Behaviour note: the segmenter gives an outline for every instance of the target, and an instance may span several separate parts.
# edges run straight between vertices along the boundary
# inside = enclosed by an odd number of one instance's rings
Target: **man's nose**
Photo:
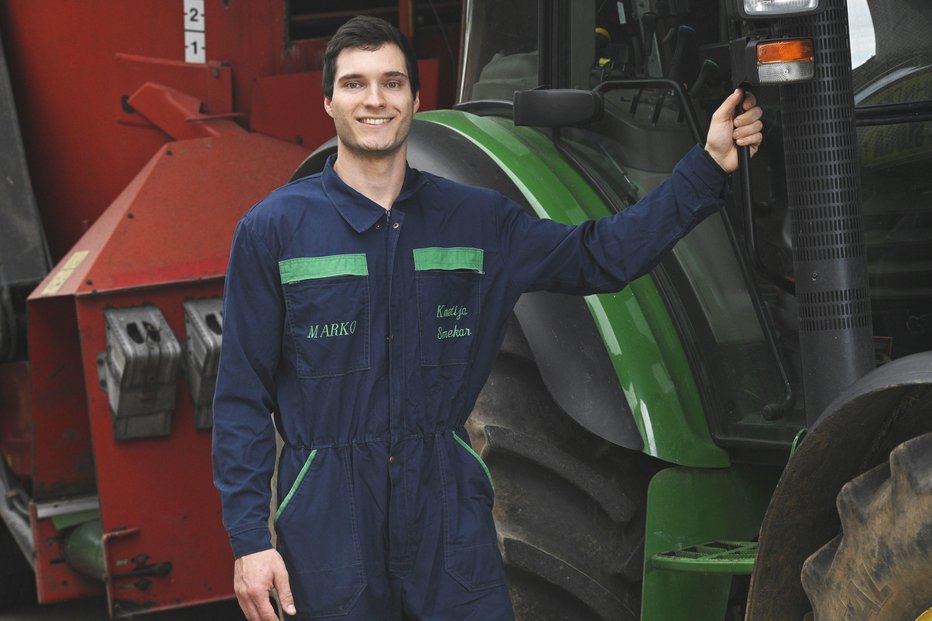
[[[377,84],[370,84],[367,89],[365,101],[365,105],[371,107],[383,107],[385,100],[382,91],[381,85]]]

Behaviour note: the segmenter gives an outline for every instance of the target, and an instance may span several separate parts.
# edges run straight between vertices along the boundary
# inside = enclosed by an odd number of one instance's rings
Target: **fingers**
[[[756,98],[753,93],[747,91],[741,107],[746,111],[734,118],[733,124],[734,128],[732,137],[737,146],[752,146],[752,153],[756,152],[763,138],[762,134],[763,126],[761,119],[763,115],[763,111],[757,104]]]
[[[234,591],[239,604],[248,621],[279,621],[270,601],[270,591],[273,586],[278,590],[283,608],[290,615],[295,615],[295,609],[288,579],[288,574],[280,555],[274,550],[267,550],[235,559],[234,568]]]
[[[274,586],[278,594],[280,604],[285,613],[291,616],[295,615],[296,611],[287,571],[283,564],[278,571],[276,570],[273,577]]]
[[[761,143],[763,124],[759,119],[748,125],[744,125],[735,129],[732,136],[738,146],[744,146]]]
[[[735,128],[751,125],[759,121],[763,115],[763,110],[759,107],[756,106],[738,116],[734,120],[734,124]]]
[[[271,604],[268,590],[245,590],[241,591],[237,589],[236,594],[237,600],[245,616],[248,621],[278,621],[278,617]]]
[[[256,606],[254,599],[248,588],[243,583],[238,583],[235,588],[235,595],[247,621],[260,621],[262,618],[260,613]]]

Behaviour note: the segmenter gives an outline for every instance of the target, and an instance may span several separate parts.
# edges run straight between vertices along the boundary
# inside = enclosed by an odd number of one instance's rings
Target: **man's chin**
[[[370,160],[376,160],[392,158],[401,150],[403,143],[388,145],[353,145],[347,147],[355,156]]]

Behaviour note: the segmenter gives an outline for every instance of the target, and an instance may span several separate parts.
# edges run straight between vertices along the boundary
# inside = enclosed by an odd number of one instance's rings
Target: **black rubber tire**
[[[513,319],[502,352],[466,426],[474,446],[490,469],[495,487],[494,515],[517,621],[615,621],[639,618],[643,554],[644,511],[647,484],[660,463],[640,453],[620,448],[589,433],[563,412],[549,396],[518,325]]]
[[[36,597],[35,575],[4,523],[0,519],[0,611],[9,610],[26,604],[35,603]]]
[[[806,560],[802,570],[802,583],[812,604],[815,621],[915,621],[932,606],[932,449],[932,433],[926,433],[901,444],[891,452],[889,461],[855,478],[842,488],[837,498],[837,506],[843,532]]]

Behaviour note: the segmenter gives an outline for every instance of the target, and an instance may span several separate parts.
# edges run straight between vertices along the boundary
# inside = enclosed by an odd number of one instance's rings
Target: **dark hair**
[[[404,54],[410,87],[414,97],[419,93],[419,81],[417,60],[408,39],[393,25],[382,19],[370,16],[355,16],[342,25],[328,42],[324,57],[322,86],[324,95],[328,98],[332,98],[333,94],[337,57],[342,50],[352,48],[374,51],[386,44],[396,45]]]

